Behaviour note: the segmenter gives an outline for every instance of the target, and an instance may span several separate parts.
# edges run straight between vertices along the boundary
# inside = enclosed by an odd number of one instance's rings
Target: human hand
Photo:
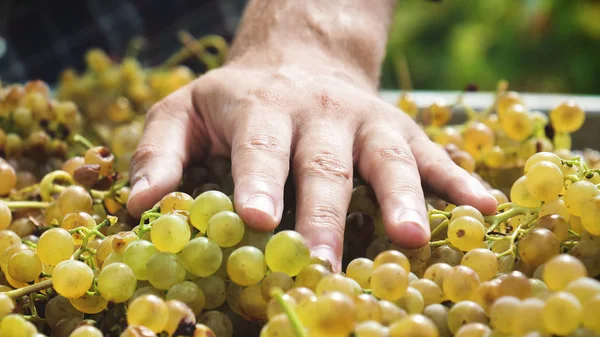
[[[477,180],[453,163],[443,149],[431,141],[409,116],[378,98],[375,81],[360,68],[322,51],[321,47],[303,44],[265,52],[241,52],[222,68],[210,72],[165,98],[149,111],[143,137],[133,157],[130,176],[133,187],[127,207],[134,216],[151,207],[164,195],[176,189],[180,181],[184,167],[194,160],[210,155],[231,156],[235,209],[248,226],[262,230],[272,230],[279,224],[283,210],[283,187],[291,170],[297,191],[296,229],[305,236],[313,253],[330,260],[338,271],[340,267],[346,214],[351,195],[353,168],[373,187],[381,208],[386,231],[392,241],[407,248],[422,247],[431,238],[421,183],[458,204],[471,204],[487,214],[495,211],[496,201]]]

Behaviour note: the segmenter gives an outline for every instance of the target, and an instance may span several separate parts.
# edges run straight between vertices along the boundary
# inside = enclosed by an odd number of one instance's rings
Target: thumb
[[[145,128],[139,144],[133,155],[130,170],[130,181],[132,186],[127,206],[130,213],[138,218],[145,210],[149,209],[165,195],[175,190],[178,186],[182,177],[183,169],[189,160],[191,147],[195,140],[194,135],[202,134],[202,130],[199,116],[196,112],[192,101],[191,86],[189,85],[176,91],[153,106],[146,115]]]

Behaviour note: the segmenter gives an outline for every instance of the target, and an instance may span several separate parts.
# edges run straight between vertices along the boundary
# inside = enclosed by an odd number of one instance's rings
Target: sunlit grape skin
[[[550,111],[550,120],[554,128],[559,132],[564,132],[568,133],[576,131],[582,126],[585,120],[585,113],[577,103],[572,100],[569,100],[562,103],[554,109]]]
[[[196,197],[190,206],[190,220],[193,226],[195,227],[203,233],[207,232],[208,222],[213,215],[221,211],[233,211],[233,205],[228,196],[218,191],[207,191]]]
[[[77,298],[83,296],[90,287],[91,287],[94,277],[92,269],[83,262],[75,260],[66,260],[57,264],[53,272],[53,287],[61,296],[68,298]]]
[[[164,300],[153,295],[145,295],[136,299],[129,305],[127,319],[129,325],[142,325],[149,328],[157,333],[163,330],[167,324],[169,310]]]
[[[103,268],[99,275],[97,280],[98,284],[98,289],[103,298],[112,302],[119,303],[127,301],[133,294],[137,285],[137,281],[133,272],[130,267],[123,263],[114,263]]]
[[[254,247],[250,246],[245,246],[235,250],[229,257],[227,264],[227,271],[233,282],[243,286],[250,286],[258,283],[263,279],[267,270],[267,266],[265,260],[265,256],[261,251]]]
[[[151,230],[151,238],[153,243],[158,250],[162,252],[177,253],[181,251],[189,241],[191,233],[187,223],[183,217],[175,214],[166,214],[161,216],[153,222]]]
[[[310,263],[310,252],[303,237],[298,232],[286,230],[278,233],[271,237],[267,244],[265,251],[265,257],[268,267],[273,271],[278,271],[283,272],[291,276],[296,276],[302,269],[302,268]]]

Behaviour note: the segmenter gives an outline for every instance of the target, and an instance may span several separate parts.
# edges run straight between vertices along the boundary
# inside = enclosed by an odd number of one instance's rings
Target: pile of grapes
[[[196,76],[180,66],[148,71],[130,58],[116,63],[95,49],[87,57],[89,68],[83,76],[66,71],[55,98],[42,81],[0,87],[0,337],[192,336],[331,337],[491,337],[600,336],[600,154],[594,150],[571,151],[570,135],[582,126],[586,115],[575,102],[567,101],[546,114],[528,110],[519,95],[500,85],[493,105],[485,111],[474,111],[459,98],[453,105],[440,101],[420,111],[409,93],[402,94],[397,106],[418,120],[431,138],[444,147],[456,163],[482,181],[498,202],[496,214],[485,216],[471,206],[450,204],[436,197],[427,198],[432,241],[420,249],[403,249],[387,238],[379,206],[372,190],[357,176],[346,222],[343,273],[335,273],[328,261],[312,256],[303,237],[292,229],[294,218],[293,185],[286,186],[286,212],[277,232],[258,232],[248,227],[234,211],[230,162],[216,157],[187,170],[179,191],[171,193],[135,220],[124,209],[129,193],[126,169],[140,132],[117,134],[141,122],[149,105]],[[469,119],[462,124],[448,125],[455,110],[464,110]],[[97,136],[108,131],[110,138]]]

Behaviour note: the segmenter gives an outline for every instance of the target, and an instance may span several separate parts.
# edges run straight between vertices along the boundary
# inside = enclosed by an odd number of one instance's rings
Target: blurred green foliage
[[[406,60],[414,89],[441,90],[461,90],[469,84],[475,84],[482,90],[494,90],[499,79],[507,79],[512,90],[532,92],[600,94],[600,0],[444,0],[437,2],[418,0],[399,0],[390,36],[387,56],[382,70],[382,89],[399,89],[402,58]]]

